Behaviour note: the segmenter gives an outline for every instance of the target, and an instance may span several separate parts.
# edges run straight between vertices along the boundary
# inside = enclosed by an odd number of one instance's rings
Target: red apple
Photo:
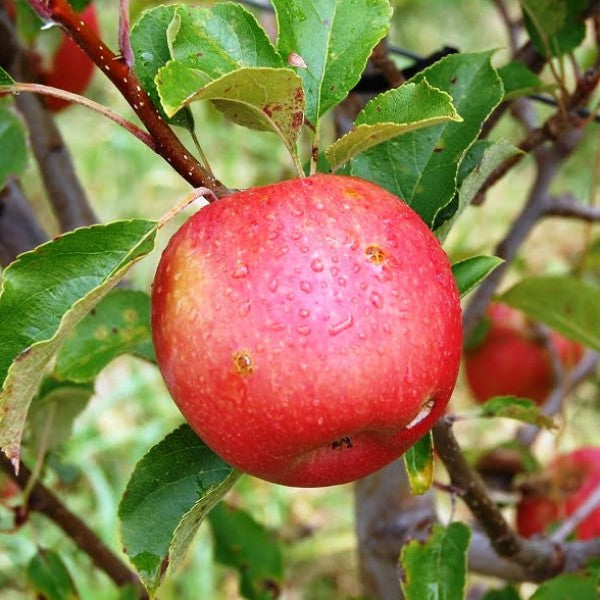
[[[352,177],[317,175],[239,192],[216,201],[190,218],[169,242],[157,270],[152,293],[152,328],[158,363],[171,394],[190,425],[215,452],[237,468],[269,481],[296,486],[326,486],[350,481],[377,470],[401,455],[430,429],[443,412],[456,381],[462,334],[459,297],[446,255],[417,214],[395,196],[373,184]]]
[[[586,447],[558,457],[551,463],[540,487],[524,495],[517,508],[517,529],[520,534],[526,537],[542,533],[551,525],[567,518],[577,509],[600,484],[600,447]],[[585,540],[600,536],[600,506],[580,523],[576,530],[577,539]]]
[[[44,84],[77,94],[83,94],[90,83],[94,73],[95,67],[93,62],[69,36],[63,33],[60,44],[52,58],[50,66],[42,72],[40,78]],[[82,22],[98,34],[99,29],[96,11],[93,4],[89,4],[79,15]],[[71,104],[68,100],[45,95],[44,99],[46,104],[52,112],[57,113]]]
[[[483,341],[474,348],[465,351],[465,368],[467,381],[475,399],[481,403],[494,396],[511,395],[532,399],[539,404],[543,403],[553,387],[554,379],[552,360],[544,341],[534,329],[532,323],[520,312],[506,305],[493,302],[487,313],[489,328]],[[581,357],[583,350],[581,344],[569,340],[555,332],[550,332],[551,340],[562,363],[566,369],[573,367]]]

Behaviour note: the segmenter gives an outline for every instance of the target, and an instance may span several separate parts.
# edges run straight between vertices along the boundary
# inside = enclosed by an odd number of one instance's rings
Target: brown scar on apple
[[[341,450],[345,448],[352,448],[353,446],[352,442],[350,437],[346,436],[332,442],[331,446],[333,450]]]
[[[238,350],[233,356],[233,360],[235,367],[237,371],[240,375],[247,375],[252,373],[254,369],[252,359],[249,352],[245,350]]]
[[[365,253],[367,256],[368,260],[376,264],[382,264],[387,258],[386,254],[382,248],[376,244],[371,244],[365,248]]]

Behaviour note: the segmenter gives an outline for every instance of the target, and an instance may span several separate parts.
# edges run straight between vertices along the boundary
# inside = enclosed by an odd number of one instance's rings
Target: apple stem
[[[118,35],[120,52],[126,65],[130,68],[133,68],[134,62],[134,57],[130,41],[129,3],[129,0],[120,0],[119,25],[119,33]]]
[[[306,176],[304,169],[300,161],[298,153],[297,148],[293,148],[290,154],[291,154],[292,159],[294,166],[299,178],[302,178]]]
[[[161,156],[188,182],[195,187],[208,187],[218,196],[226,195],[231,192],[205,168],[182,143],[168,124],[161,116],[133,70],[122,57],[115,55],[90,27],[81,21],[67,0],[28,0],[31,7],[46,20],[50,19],[61,26],[66,32],[112,82],[133,109],[148,131],[154,141],[157,153]]]
[[[107,107],[85,97],[60,89],[40,84],[22,83],[17,82],[8,86],[2,86],[2,91],[17,94],[24,92],[28,92],[60,98],[75,103],[82,105],[101,114],[119,125],[131,133],[151,149],[156,152],[156,144],[153,138],[147,133],[130,121],[119,115]]]
[[[187,194],[159,219],[158,224],[159,229],[163,227],[167,223],[177,214],[192,202],[202,197],[204,197],[209,203],[217,199],[217,197],[211,189],[204,187],[200,187]]]

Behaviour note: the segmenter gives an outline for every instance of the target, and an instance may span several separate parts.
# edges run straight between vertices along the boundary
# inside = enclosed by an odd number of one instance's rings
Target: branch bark
[[[31,6],[42,16],[59,24],[111,81],[134,110],[156,143],[156,152],[161,156],[187,181],[195,188],[202,187],[210,188],[217,197],[225,195],[230,191],[187,150],[168,124],[161,117],[134,72],[127,64],[127,60],[120,56],[115,55],[95,33],[81,21],[66,0],[28,0]]]
[[[107,574],[117,586],[134,585],[141,600],[148,600],[148,595],[138,576],[78,517],[73,513],[46,487],[41,482],[36,481],[31,489],[27,509],[41,513],[52,521],[66,533],[92,560],[97,567]],[[0,453],[0,469],[15,481],[22,490],[27,486],[31,476],[29,469],[21,462],[18,475],[14,471],[10,460]]]
[[[86,194],[77,176],[69,153],[50,113],[38,98],[29,94],[22,94],[15,97],[15,102],[29,129],[31,146],[39,168],[48,196],[63,232],[97,222],[96,216],[88,201]],[[28,67],[24,52],[19,45],[15,29],[4,10],[0,10],[0,50],[1,64],[17,79],[27,77]]]
[[[39,225],[31,208],[22,191],[21,187],[15,179],[11,178],[4,188],[0,190],[0,264],[4,267],[14,261],[17,255],[43,243],[48,239],[46,232]]]

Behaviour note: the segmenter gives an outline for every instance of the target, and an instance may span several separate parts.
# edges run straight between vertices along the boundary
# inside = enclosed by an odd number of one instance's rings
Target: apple
[[[461,312],[458,291],[445,253],[419,216],[398,198],[376,185],[356,178],[331,175],[315,175],[231,194],[210,204],[191,217],[171,239],[158,266],[152,290],[152,328],[158,363],[170,393],[192,428],[223,459],[239,469],[266,480],[291,486],[312,487],[339,484],[365,476],[395,459],[421,438],[443,413],[456,381],[462,342]]]
[[[525,487],[525,492],[517,507],[516,523],[518,532],[527,538],[545,532],[549,526],[570,516],[600,484],[600,447],[584,447],[569,453],[560,455],[549,465],[547,473],[529,489]],[[600,506],[580,523],[575,532],[578,539],[585,540],[600,536]]]
[[[48,68],[43,69],[40,75],[40,79],[44,84],[77,94],[83,94],[90,83],[94,73],[95,67],[94,63],[68,35],[62,33],[61,40]],[[81,21],[98,34],[99,28],[96,10],[93,4],[89,4],[79,15]],[[69,106],[70,102],[60,98],[45,95],[44,100],[49,109],[54,113],[58,112]]]
[[[486,317],[488,329],[483,340],[476,347],[465,350],[465,371],[467,381],[475,399],[481,403],[494,396],[511,395],[528,398],[539,404],[543,403],[555,384],[552,360],[544,341],[524,314],[504,304],[492,303],[489,308]],[[564,367],[568,370],[576,364],[583,354],[583,347],[579,343],[568,340],[556,332],[550,332],[550,339]]]

